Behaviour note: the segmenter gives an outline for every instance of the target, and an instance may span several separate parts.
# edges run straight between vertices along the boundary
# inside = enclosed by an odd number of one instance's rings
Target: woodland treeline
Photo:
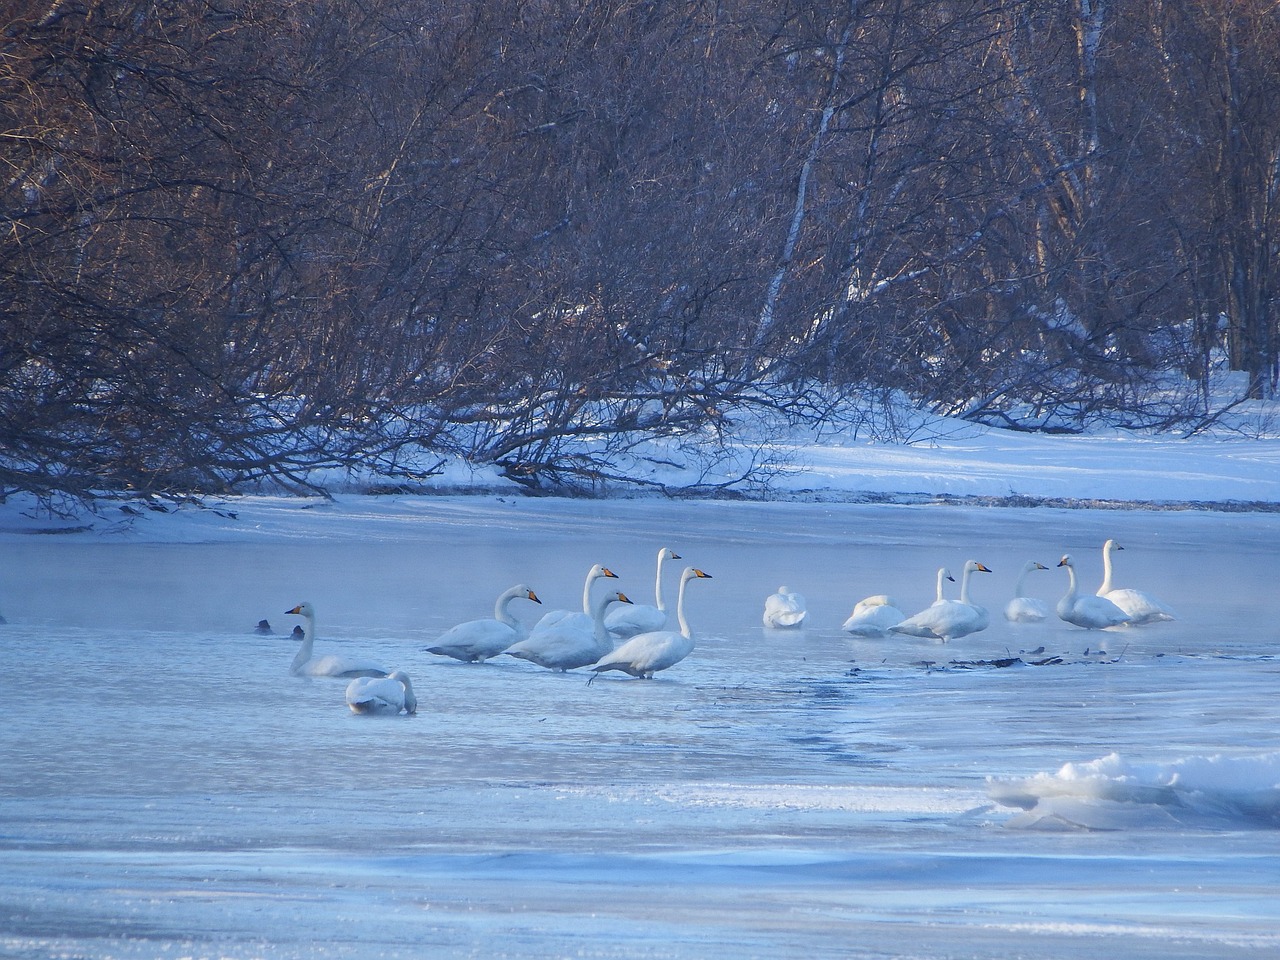
[[[179,3],[8,0],[0,27],[0,490],[73,497],[229,491],[268,481],[307,487],[322,468],[347,467],[408,480],[448,453],[495,465],[533,489],[575,489],[611,472],[628,449],[648,437],[689,436],[708,444],[755,408],[797,419],[888,409],[899,403],[1017,429],[1080,430],[1101,421],[1158,429],[1198,430],[1221,412],[1210,382],[1220,362],[1241,373],[1238,400],[1271,395],[1277,379],[1277,230],[1280,226],[1280,8],[1264,0],[193,0]]]

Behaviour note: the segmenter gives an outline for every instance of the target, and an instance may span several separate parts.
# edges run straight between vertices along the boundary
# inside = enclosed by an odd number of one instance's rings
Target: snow
[[[814,436],[775,445],[779,466],[773,500],[525,499],[492,475],[455,468],[434,496],[243,497],[178,509],[56,520],[17,496],[0,505],[0,645],[9,663],[0,759],[0,957],[946,957],[1263,957],[1280,953],[1280,700],[1275,574],[1280,567],[1280,443],[1264,438],[1039,437],[960,426],[903,447]],[[713,574],[686,600],[698,647],[655,680],[549,672],[511,659],[468,665],[424,652],[449,625],[490,614],[499,592],[525,581],[550,609],[579,607],[585,570],[603,561],[638,600],[651,603],[655,551],[669,544],[683,559],[669,565],[668,598],[684,562]],[[1150,590],[1179,609],[1179,621],[1099,632],[1061,623],[1009,624],[1000,614],[1027,559],[1052,568],[1027,580],[1030,592],[1054,602],[1066,588],[1057,558],[1070,551],[1088,590],[1101,579],[1101,546],[1119,539],[1118,582]],[[839,628],[859,598],[887,592],[910,614],[932,601],[936,568],[977,558],[991,568],[971,589],[993,614],[989,629],[951,642],[850,637]],[[289,677],[294,604],[317,605],[316,653],[368,657],[408,672],[420,704],[416,716],[356,717],[344,704],[345,680]],[[809,617],[798,631],[762,629],[761,605],[781,582],[806,595]]]

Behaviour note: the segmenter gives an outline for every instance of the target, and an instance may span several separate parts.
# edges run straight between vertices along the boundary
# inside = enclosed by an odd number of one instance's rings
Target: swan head
[[[1113,539],[1108,539],[1104,545],[1104,552],[1108,553],[1123,549],[1125,548]]]
[[[521,584],[513,588],[516,597],[527,599],[533,602],[541,604],[541,601],[533,590],[526,585]]]
[[[596,564],[591,569],[588,575],[590,579],[602,578],[617,578],[617,575],[608,568],[600,564]]]
[[[633,603],[625,594],[620,591],[614,591],[604,596],[602,606],[607,606],[610,604],[617,602],[630,604]]]
[[[1074,566],[1072,559],[1070,555],[1063,555],[1057,565],[1059,567],[1068,567],[1073,568]]]
[[[947,581],[955,582],[955,578],[948,569],[944,567],[939,569],[938,573],[939,577]]]
[[[663,547],[659,552],[659,558],[665,560],[681,559],[681,556],[669,547]]]
[[[985,572],[990,573],[992,571],[982,563],[975,560],[970,560],[966,562],[964,569],[967,572]]]
[[[291,609],[284,612],[290,615],[297,615],[309,618],[314,618],[315,614],[314,606],[309,602],[303,602],[298,604]]]
[[[1049,568],[1036,561],[1028,561],[1023,568],[1024,572],[1030,572],[1038,570],[1048,570]]]
[[[686,581],[694,579],[712,579],[711,575],[699,569],[691,567],[686,567],[682,574],[682,580]],[[785,592],[785,588],[781,588],[781,592]]]

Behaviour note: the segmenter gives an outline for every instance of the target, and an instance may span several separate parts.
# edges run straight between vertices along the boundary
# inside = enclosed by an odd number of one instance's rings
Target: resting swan
[[[1112,584],[1113,564],[1113,552],[1125,549],[1113,539],[1108,539],[1103,548],[1104,579],[1097,592],[1098,597],[1105,597],[1126,613],[1128,625],[1140,625],[1178,619],[1173,611],[1165,604],[1151,595],[1139,590],[1128,588],[1115,589]]]
[[[780,586],[777,592],[766,598],[763,616],[763,625],[770,628],[793,628],[801,626],[807,614],[806,600],[801,594],[791,591],[785,586]]]
[[[581,627],[590,630],[592,617],[591,592],[594,581],[603,578],[617,578],[616,574],[603,565],[595,564],[590,569],[584,581],[581,612],[561,609],[549,611],[536,623],[529,636],[535,635],[568,618],[575,618]]]
[[[315,608],[310,602],[301,602],[285,614],[301,616],[304,622],[301,645],[290,667],[290,673],[296,676],[326,676],[343,678],[362,677],[385,677],[389,672],[386,668],[371,661],[334,655],[312,656],[315,636]]]
[[[345,690],[346,701],[353,713],[364,715],[397,715],[403,710],[407,715],[416,713],[417,701],[408,675],[399,669],[381,678],[362,677],[352,680]]]
[[[664,630],[640,634],[626,641],[613,651],[601,657],[591,668],[596,674],[611,670],[619,670],[637,678],[651,679],[655,672],[668,668],[686,658],[694,650],[695,642],[684,611],[686,587],[693,579],[712,579],[711,575],[693,567],[686,567],[681,575],[677,604],[677,619],[680,626],[680,632]]]
[[[1057,615],[1064,621],[1089,629],[1103,629],[1120,625],[1126,622],[1127,616],[1121,609],[1108,599],[1094,595],[1079,596],[1075,570],[1072,558],[1068,555],[1063,555],[1057,566],[1067,568],[1069,579],[1069,590],[1057,604]]]
[[[1026,623],[1041,622],[1047,619],[1050,613],[1048,603],[1038,598],[1030,597],[1025,594],[1025,578],[1030,572],[1048,570],[1048,568],[1036,561],[1028,561],[1024,566],[1016,583],[1014,596],[1005,607],[1005,616],[1008,621]]]
[[[594,663],[612,648],[612,641],[604,623],[605,612],[610,603],[631,603],[624,593],[613,590],[597,600],[593,609],[590,626],[584,629],[577,617],[566,617],[542,631],[533,633],[509,647],[503,653],[554,670],[565,671]]]
[[[929,607],[890,629],[891,632],[936,639],[945,641],[985,630],[989,623],[989,614],[985,608],[970,601],[969,592],[970,576],[975,572],[992,572],[986,566],[975,560],[969,560],[964,564],[959,600],[940,599]],[[945,571],[939,571],[939,591],[941,591],[942,575]]]
[[[886,628],[886,632],[890,632],[933,639],[935,636],[932,632],[916,622],[915,617],[907,618],[905,616],[901,621]],[[945,599],[944,594],[944,585],[946,581],[954,582],[954,578],[947,567],[940,567],[937,572],[936,594],[933,606],[943,603]]]
[[[605,621],[606,627],[613,635],[625,639],[641,633],[659,630],[665,626],[667,619],[667,611],[663,594],[663,569],[665,561],[669,559],[681,559],[680,555],[667,547],[662,547],[657,555],[655,586],[655,605],[642,604],[618,605],[607,613]]]
[[[493,618],[482,618],[457,624],[440,636],[434,645],[426,648],[429,653],[451,657],[462,662],[482,662],[496,656],[527,635],[528,631],[509,611],[509,604],[516,599],[524,599],[541,604],[540,600],[531,588],[522,583],[503,592],[496,600]]]
[[[892,598],[885,595],[875,595],[859,601],[855,606],[850,616],[842,626],[842,630],[857,636],[882,636],[892,627],[904,621],[907,617]]]

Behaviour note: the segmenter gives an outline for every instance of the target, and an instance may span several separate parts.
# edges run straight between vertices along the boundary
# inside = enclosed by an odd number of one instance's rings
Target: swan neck
[[[314,616],[303,615],[303,639],[290,667],[291,673],[297,673],[312,657],[315,628]]]
[[[610,635],[605,623],[605,615],[611,599],[607,594],[598,600],[591,612],[593,623],[593,636],[598,643],[608,640]]]
[[[1113,575],[1112,564],[1112,550],[1104,545],[1103,554],[1103,559],[1104,577],[1102,582],[1096,594],[1103,597],[1113,589],[1112,584]]]
[[[961,603],[970,604],[969,593],[969,583],[973,568],[967,565],[966,566],[961,579],[961,587],[959,599]]]
[[[937,575],[936,598],[936,602],[941,602],[944,598],[944,589],[945,571],[940,569]]]
[[[591,589],[594,582],[599,575],[593,570],[588,575],[584,583],[582,606],[583,612],[590,616],[594,613],[591,603]]]
[[[1028,569],[1024,569],[1017,579],[1014,594],[1015,598],[1020,598],[1025,596],[1025,581],[1027,574],[1031,571]]]
[[[655,586],[655,605],[659,611],[666,612],[666,608],[663,595],[663,565],[666,558],[666,549],[664,548],[658,554],[656,569]]]
[[[1076,598],[1078,590],[1077,583],[1076,574],[1073,566],[1069,565],[1066,567],[1069,579],[1069,583],[1068,592],[1065,599],[1068,599],[1073,602]]]
[[[678,592],[677,603],[677,618],[680,629],[680,633],[687,638],[692,639],[692,632],[685,615],[685,596],[687,585],[691,578],[686,577],[681,580]]]
[[[514,616],[510,613],[509,608],[510,602],[516,597],[520,595],[519,591],[509,590],[499,597],[495,604],[494,613],[494,619],[499,621],[511,627],[518,627],[518,622]]]

